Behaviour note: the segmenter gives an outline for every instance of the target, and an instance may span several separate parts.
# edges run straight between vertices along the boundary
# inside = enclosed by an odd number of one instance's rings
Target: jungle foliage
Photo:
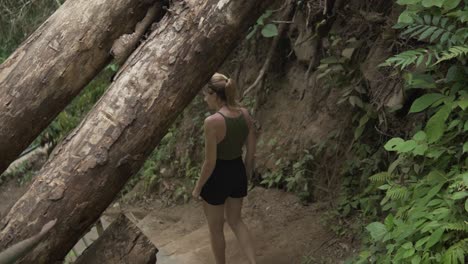
[[[388,59],[381,66],[391,70],[391,74],[404,76],[406,91],[418,90],[421,95],[412,104],[406,116],[416,120],[412,130],[389,138],[381,144],[369,144],[372,140],[380,137],[372,126],[379,125],[375,112],[363,110],[356,129],[358,141],[353,146],[354,158],[347,161],[344,171],[345,180],[340,213],[346,215],[355,212],[375,221],[366,226],[369,236],[365,240],[365,247],[353,263],[464,263],[468,254],[468,169],[468,92],[466,84],[468,80],[468,70],[466,64],[468,28],[466,24],[468,12],[467,1],[453,0],[397,0],[398,4],[405,7],[394,27],[400,31],[400,40],[405,42],[406,50]]]

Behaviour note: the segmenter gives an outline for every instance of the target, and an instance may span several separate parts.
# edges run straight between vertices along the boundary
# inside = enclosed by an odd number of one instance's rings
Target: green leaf
[[[437,29],[431,37],[429,41],[432,42],[434,42],[441,34],[445,32],[445,30],[443,29],[438,29],[438,31]]]
[[[343,48],[342,55],[342,56],[346,58],[351,59],[353,54],[355,50],[355,48],[345,48],[344,50]]]
[[[399,156],[396,160],[391,163],[388,169],[388,173],[390,174],[394,173],[393,172],[400,163],[404,161],[404,157],[403,156]]]
[[[433,159],[438,159],[445,151],[445,150],[438,148],[439,149],[434,148],[430,148],[432,149],[429,149],[428,153],[425,154],[425,156]]]
[[[437,101],[442,99],[446,97],[445,95],[438,93],[429,93],[431,94],[426,94],[420,97],[414,101],[409,111],[411,113],[421,112],[430,106]]]
[[[278,30],[276,26],[277,25],[272,24],[268,24],[264,26],[261,32],[262,35],[267,38],[274,37],[278,35]]]
[[[458,107],[459,105],[462,110],[466,110],[468,107],[468,98],[464,98],[466,99],[462,99],[458,101],[457,100]]]
[[[442,44],[446,42],[447,42],[447,41],[452,33],[450,32],[446,32],[441,36],[440,41],[441,45]]]
[[[378,189],[383,190],[388,190],[391,186],[387,184],[385,184],[383,185],[378,187]]]
[[[427,30],[422,33],[418,39],[419,41],[420,39],[420,41],[425,39],[435,32],[438,28],[436,27],[429,27]]]
[[[427,250],[431,248],[433,246],[438,242],[439,242],[444,232],[444,227],[441,227],[432,233],[427,243],[426,244],[425,249]]]
[[[434,17],[433,15],[432,24],[435,26],[437,26],[440,21],[441,17],[440,15],[435,15]]]
[[[399,138],[392,138],[384,145],[385,150],[390,151],[397,151],[397,150],[402,143],[403,145],[405,141],[403,139]]]
[[[368,178],[373,182],[382,183],[386,181],[387,179],[391,177],[389,173],[387,172],[382,172],[375,174]]]
[[[465,202],[465,211],[467,211],[468,213],[468,198]]]
[[[468,152],[468,142],[465,142],[463,146],[463,152],[462,153]]]
[[[466,121],[463,128],[464,132],[468,131],[468,121]]]
[[[411,260],[411,264],[420,264],[421,262],[421,257],[419,255],[415,255]]]
[[[428,148],[428,145],[427,144],[424,144],[416,146],[414,150],[413,149],[413,154],[416,155],[422,155],[420,156],[424,155]]]
[[[258,25],[262,25],[263,27],[264,23],[264,20],[272,15],[273,11],[271,10],[266,10],[264,14],[263,14],[258,18],[256,22]]]
[[[456,119],[452,121],[448,127],[447,130],[450,130],[454,128],[460,124],[461,120],[460,119]]]
[[[440,190],[444,184],[445,183],[441,183],[432,188],[428,193],[423,199],[421,202],[422,204],[426,205]]]
[[[460,4],[461,0],[445,0],[443,4],[443,8],[447,11],[451,10],[455,8]]]
[[[400,15],[398,19],[398,23],[401,24],[413,24],[414,21],[412,15],[415,12],[411,12],[407,10],[404,10]]]
[[[441,7],[443,6],[444,0],[422,0],[421,4],[423,4],[421,5],[427,8],[434,6]]]
[[[441,26],[442,28],[446,28],[446,25],[449,20],[449,19],[445,17],[441,19]]]
[[[460,191],[462,192],[457,192],[453,194],[451,198],[454,200],[457,200],[462,199],[468,196],[468,192],[466,191]]]
[[[432,16],[428,14],[427,14],[423,16],[424,20],[424,23],[428,25],[431,24],[432,18]]]
[[[408,29],[401,33],[401,35],[406,35],[416,31],[417,30],[422,28],[426,26],[422,25],[418,25],[416,26],[409,26]]]
[[[408,258],[414,255],[415,251],[415,249],[414,248],[411,248],[407,249],[402,255],[403,260],[404,258]]]
[[[367,114],[360,118],[359,125],[354,132],[354,138],[357,139],[361,136],[365,128],[366,123],[369,121],[369,114],[368,116]]]
[[[419,248],[425,243],[429,240],[430,237],[428,236],[426,237],[425,237],[421,239],[420,239],[416,242],[415,247],[416,248],[418,249]]]
[[[434,78],[429,74],[410,73],[405,76],[405,77],[407,81],[406,84],[406,88],[409,89],[414,88],[427,89],[431,89],[436,88],[436,86]]]
[[[416,141],[412,140],[407,140],[409,141],[405,141],[402,145],[401,143],[397,149],[397,151],[400,153],[406,153],[412,151],[417,145]]]
[[[380,241],[385,235],[387,232],[385,225],[379,222],[374,222],[370,224],[365,228],[370,232],[371,237],[376,241]]]
[[[445,131],[445,122],[447,119],[452,110],[452,108],[450,104],[446,105],[444,105],[439,111],[430,118],[426,125],[425,130],[426,133],[428,138],[428,143],[433,143],[437,141],[441,138]]]
[[[401,246],[401,247],[405,249],[409,249],[413,248],[413,246],[412,242],[406,242],[406,243]]]
[[[413,137],[414,140],[419,141],[424,141],[426,138],[427,137],[425,132],[421,130],[422,131],[418,131]]]
[[[369,120],[369,115],[368,114],[364,115],[364,116],[360,118],[359,122],[359,126],[364,126]]]
[[[441,199],[433,199],[435,200],[431,200],[427,205],[427,207],[436,206],[437,206],[443,203],[445,201]]]
[[[390,230],[391,230],[391,229],[394,225],[394,216],[391,214],[389,214],[385,219],[384,223],[387,229]]]
[[[363,103],[361,99],[359,97],[355,96],[350,96],[348,100],[349,100],[350,104],[353,106],[357,106],[361,108],[363,108]]]

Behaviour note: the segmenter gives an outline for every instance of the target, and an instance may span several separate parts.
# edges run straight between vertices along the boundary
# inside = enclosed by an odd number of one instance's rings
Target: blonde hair
[[[215,92],[220,99],[225,102],[228,107],[230,107],[234,108],[239,106],[239,105],[236,100],[236,86],[233,80],[220,73],[215,73],[211,78],[209,82],[208,87]]]

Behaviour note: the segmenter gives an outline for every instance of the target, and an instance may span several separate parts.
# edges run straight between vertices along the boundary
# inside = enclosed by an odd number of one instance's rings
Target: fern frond
[[[406,51],[389,58],[383,63],[378,66],[392,66],[398,67],[402,70],[410,65],[415,64],[418,66],[424,61],[427,66],[431,65],[434,57],[438,58],[437,52],[431,49],[425,49],[422,48],[418,49]]]
[[[443,61],[450,60],[455,58],[459,58],[468,54],[468,45],[465,45],[461,46],[455,46],[448,49],[450,50],[442,52],[442,55],[434,65],[435,65]]]
[[[448,16],[456,18],[458,20],[463,23],[468,22],[468,10],[458,10],[454,12],[452,12],[447,14]]]
[[[454,30],[456,27],[455,22],[446,18],[442,18],[438,16],[425,15],[424,18],[415,17],[415,23],[407,26],[407,29],[400,35],[409,38],[415,38],[420,41],[426,40],[432,43],[438,43],[443,44],[447,42],[452,42],[452,38],[455,34]]]
[[[443,257],[443,263],[460,264],[464,264],[465,258],[468,254],[468,239],[464,239],[460,241],[451,246],[444,254]]]
[[[450,231],[468,232],[468,223],[462,222],[459,222],[455,223],[449,223],[445,225],[445,230]]]
[[[393,200],[400,200],[404,199],[408,197],[409,193],[406,187],[394,186],[387,191],[387,196],[388,196]]]
[[[383,172],[375,174],[373,176],[369,177],[369,180],[374,183],[383,183],[385,182],[393,176],[387,172]]]

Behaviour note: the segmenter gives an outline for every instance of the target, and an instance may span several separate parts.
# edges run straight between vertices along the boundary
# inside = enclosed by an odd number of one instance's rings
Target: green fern
[[[423,19],[417,16],[414,19],[415,23],[407,26],[407,29],[401,33],[402,36],[406,36],[409,38],[416,38],[420,41],[427,40],[432,43],[436,43],[444,44],[448,42],[452,42],[452,38],[455,34],[454,30],[457,25],[445,17],[437,16],[425,15]]]
[[[418,66],[425,61],[426,66],[432,65],[434,58],[438,58],[438,54],[432,49],[425,49],[421,48],[419,49],[405,51],[401,53],[389,58],[383,63],[379,65],[380,67],[385,66],[389,66],[400,67],[401,70],[403,70],[410,65],[415,64]]]
[[[407,188],[406,187],[394,186],[387,191],[387,196],[391,198],[393,200],[401,200],[407,198],[409,193]]]
[[[458,242],[453,245],[444,253],[443,258],[443,263],[450,264],[464,264],[465,258],[468,254],[468,239],[465,239]]]
[[[455,33],[452,38],[452,41],[453,45],[465,45],[468,39],[468,29],[467,27],[463,27],[458,29],[457,29]]]
[[[391,174],[387,172],[383,172],[375,174],[373,176],[369,177],[369,180],[374,183],[383,183],[392,178]]]
[[[468,45],[465,45],[461,46],[455,46],[448,49],[450,50],[442,52],[442,55],[435,64],[437,64],[443,61],[450,60],[456,58],[460,58],[468,54]]]
[[[447,14],[448,16],[456,18],[459,21],[463,23],[468,22],[468,10],[458,10]]]
[[[456,223],[449,223],[445,225],[445,228],[448,232],[448,230],[455,231],[464,232],[468,232],[468,223],[464,222],[458,222]]]

